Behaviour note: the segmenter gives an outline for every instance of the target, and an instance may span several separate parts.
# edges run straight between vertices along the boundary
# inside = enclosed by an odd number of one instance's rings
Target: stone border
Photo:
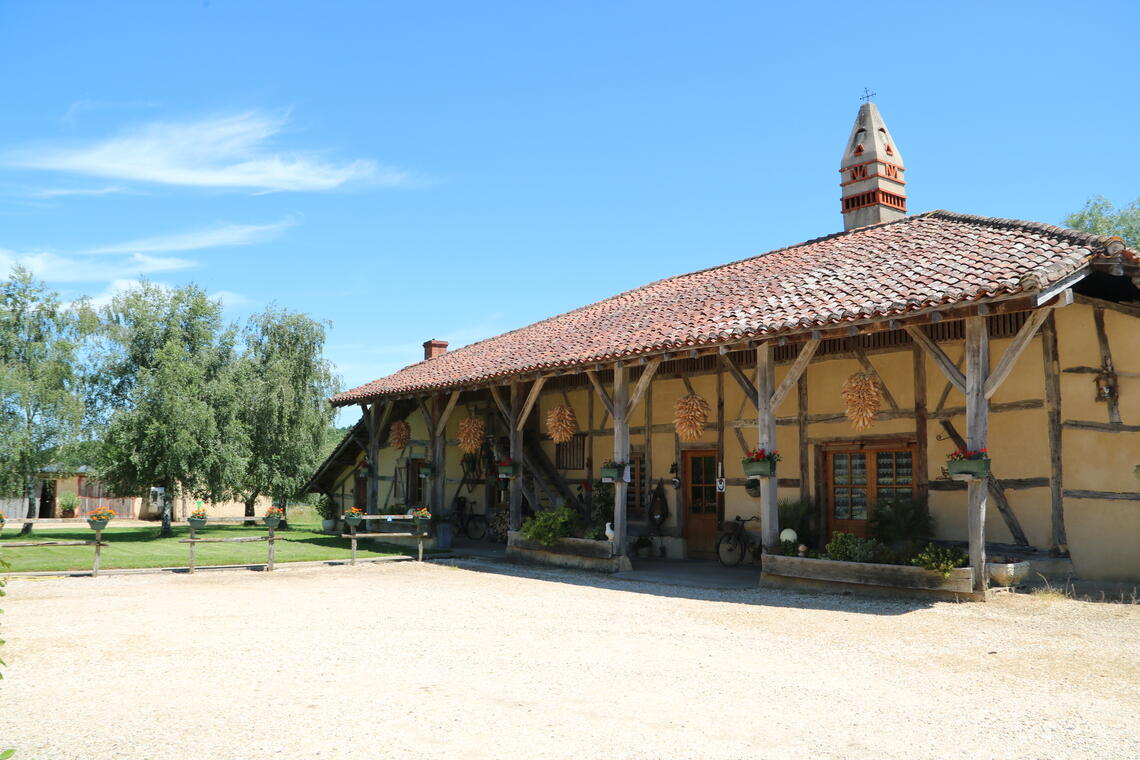
[[[615,554],[613,542],[609,541],[597,541],[588,539],[568,538],[559,539],[556,545],[551,547],[524,538],[517,531],[509,531],[506,556],[509,560],[576,569],[582,569],[613,573],[632,570],[632,565],[628,557],[623,554]]]
[[[762,561],[761,585],[820,590],[853,591],[868,591],[872,593],[897,593],[942,598],[976,598],[973,588],[974,577],[973,568],[959,568],[952,570],[948,578],[940,573],[917,567],[871,563],[843,562],[830,560],[765,554]]]

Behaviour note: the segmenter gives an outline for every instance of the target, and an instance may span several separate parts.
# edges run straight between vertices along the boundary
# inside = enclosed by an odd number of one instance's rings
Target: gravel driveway
[[[18,747],[16,760],[342,758],[1020,758],[1140,758],[1140,607],[1009,597],[987,604],[924,603],[762,590],[720,591],[626,582],[595,575],[464,561],[450,565],[402,562],[359,566],[290,568],[273,573],[227,572],[12,581],[2,618],[6,679],[0,682],[0,747]]]

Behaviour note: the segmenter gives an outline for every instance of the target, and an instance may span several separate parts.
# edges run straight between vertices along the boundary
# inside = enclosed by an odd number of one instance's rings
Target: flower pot
[[[754,461],[748,460],[743,463],[743,467],[745,475],[751,477],[775,477],[775,462],[768,459],[763,459],[758,461]]]
[[[278,517],[263,517],[263,521],[266,526],[271,529],[276,529],[279,525],[282,519]]]
[[[91,529],[98,531],[105,529],[110,520],[109,518],[102,520],[92,519],[88,519],[87,521]]]
[[[207,523],[207,518],[202,518],[190,517],[186,519],[190,526],[193,527],[195,531],[203,529]]]
[[[336,519],[322,519],[321,528],[323,532],[330,532],[335,531],[336,525]]]
[[[624,478],[624,466],[603,466],[601,469],[601,478],[602,482],[610,483],[615,482]]]
[[[435,470],[434,465],[428,464],[422,464],[419,469],[419,477],[424,478],[432,478],[435,474]]]
[[[363,518],[359,516],[345,516],[345,523],[349,526],[354,528],[359,526],[362,522]]]
[[[498,478],[503,479],[509,479],[517,476],[519,469],[519,465],[517,464],[504,465],[500,464],[496,465],[497,469]]]
[[[752,497],[757,498],[761,496],[761,485],[759,479],[755,478],[749,478],[745,484],[745,489],[747,494]]]
[[[996,586],[1011,587],[1019,585],[1031,570],[1029,561],[1020,561],[1018,562],[987,562],[986,567],[988,576]]]
[[[431,518],[417,518],[419,517],[413,519],[415,528],[414,532],[420,535],[426,535],[430,534]]]
[[[947,470],[952,479],[980,479],[989,476],[990,472],[990,459],[962,459],[948,461],[947,466]]]

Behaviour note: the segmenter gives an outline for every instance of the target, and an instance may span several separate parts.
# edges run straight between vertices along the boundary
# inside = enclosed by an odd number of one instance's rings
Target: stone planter
[[[941,573],[912,566],[849,562],[765,554],[762,561],[761,585],[768,585],[807,589],[843,591],[862,590],[874,592],[894,592],[916,595],[941,597],[974,594],[974,574],[972,568],[956,568],[945,578]]]
[[[608,572],[616,572],[633,569],[628,557],[623,554],[616,554],[613,542],[607,540],[599,541],[575,538],[560,538],[555,545],[549,547],[543,544],[526,539],[517,531],[509,531],[506,555],[509,560],[569,568]]]
[[[1012,587],[1020,585],[1021,581],[1027,576],[1031,568],[1029,561],[1019,561],[1015,562],[987,562],[986,567],[989,577],[994,585],[1002,587]]]
[[[276,529],[279,525],[281,521],[281,518],[275,517],[262,517],[263,521],[266,526],[271,529]]]
[[[345,523],[350,527],[355,528],[359,526],[362,523],[363,519],[362,517],[358,517],[346,516],[344,519]]]
[[[748,460],[743,463],[743,467],[745,475],[751,477],[775,477],[776,471],[775,462],[767,459],[757,461]]]
[[[990,475],[990,459],[964,459],[962,460],[947,461],[947,470],[951,478],[957,480],[962,480],[983,479]]]
[[[102,520],[88,519],[87,521],[90,528],[94,530],[99,531],[104,530],[111,519]]]
[[[331,532],[335,531],[336,525],[336,519],[322,519],[321,528],[323,532]]]
[[[187,520],[188,524],[196,531],[204,529],[207,523],[207,518],[201,518],[189,517]]]

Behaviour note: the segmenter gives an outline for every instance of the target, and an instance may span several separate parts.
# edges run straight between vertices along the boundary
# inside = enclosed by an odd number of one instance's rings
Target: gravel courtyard
[[[7,668],[0,684],[0,748],[18,747],[15,760],[342,758],[1140,758],[1140,606],[1007,597],[988,604],[923,603],[761,590],[719,591],[622,581],[594,575],[457,560],[451,564],[397,562],[353,567],[304,567],[268,573],[234,572],[11,581],[0,622]]]

